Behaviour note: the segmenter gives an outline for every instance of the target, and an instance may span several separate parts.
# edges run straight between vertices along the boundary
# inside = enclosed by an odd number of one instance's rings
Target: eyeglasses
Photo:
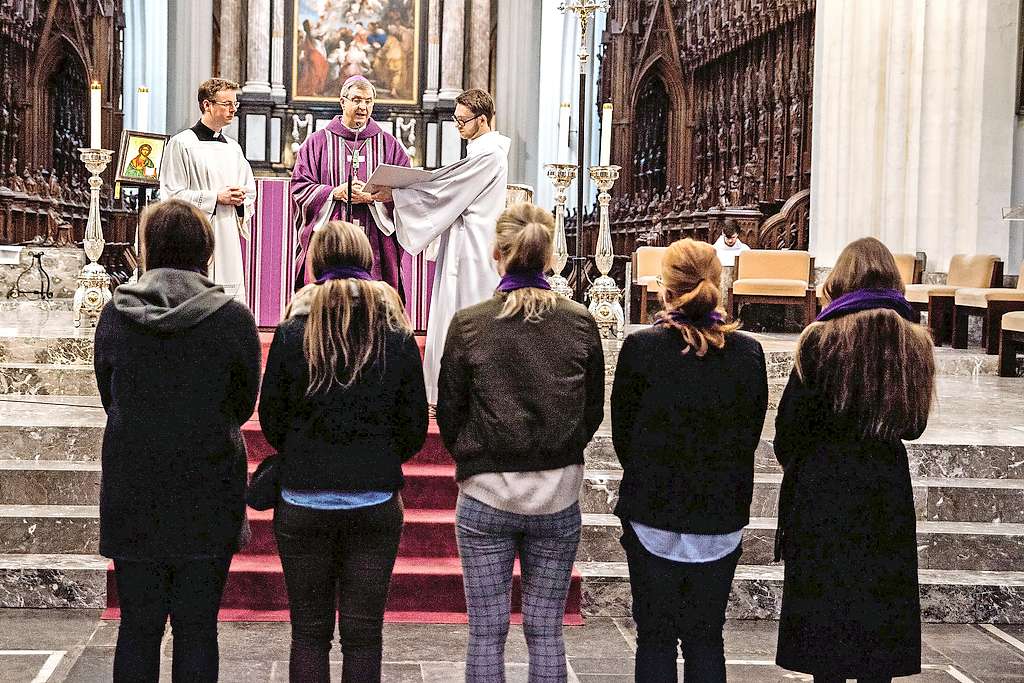
[[[219,105],[232,110],[238,110],[241,104],[237,101],[222,102],[220,101],[209,101],[215,105]]]
[[[365,106],[370,107],[374,105],[374,99],[370,98],[352,98],[347,96],[342,99],[346,99],[357,107],[365,105]]]
[[[482,115],[474,115],[470,117],[463,120],[453,114],[451,119],[456,123],[457,127],[462,128],[470,122]]]

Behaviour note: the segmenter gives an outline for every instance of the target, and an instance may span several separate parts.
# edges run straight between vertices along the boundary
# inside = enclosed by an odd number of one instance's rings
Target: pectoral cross
[[[354,168],[358,169],[360,165],[366,161],[366,157],[361,153],[357,154],[354,159],[351,151],[347,157],[347,163],[352,166],[354,161]]]

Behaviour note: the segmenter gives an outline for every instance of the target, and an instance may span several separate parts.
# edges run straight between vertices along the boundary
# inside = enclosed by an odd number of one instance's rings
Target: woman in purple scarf
[[[921,671],[921,635],[915,510],[905,440],[917,439],[925,429],[933,396],[935,371],[932,343],[926,330],[911,321],[912,311],[903,296],[904,286],[890,251],[877,239],[865,238],[849,244],[840,255],[823,289],[830,303],[799,340],[796,365],[781,400],[776,421],[775,454],[783,469],[775,556],[786,564],[776,663],[785,668],[811,674],[817,683],[833,683],[855,677],[860,683],[879,683]]]
[[[372,200],[370,195],[362,190],[363,183],[380,163],[410,167],[410,159],[398,140],[370,118],[375,98],[375,87],[363,76],[354,76],[345,81],[341,91],[342,114],[334,118],[325,128],[310,135],[299,150],[292,175],[291,194],[296,206],[294,222],[299,238],[299,248],[296,257],[296,289],[313,281],[306,262],[309,242],[316,228],[332,220],[347,220],[347,182],[354,157],[359,158],[358,168],[353,176],[352,219],[362,226],[373,250],[372,278],[389,283],[405,300],[401,277],[401,263],[404,252],[399,245],[388,215],[390,207]]]

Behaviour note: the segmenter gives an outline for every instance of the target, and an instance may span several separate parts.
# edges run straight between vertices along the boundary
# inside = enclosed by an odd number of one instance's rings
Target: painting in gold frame
[[[418,104],[421,36],[422,26],[420,0],[293,0],[292,99],[299,101],[337,101],[342,83],[352,75],[363,75],[375,85],[379,104]]]

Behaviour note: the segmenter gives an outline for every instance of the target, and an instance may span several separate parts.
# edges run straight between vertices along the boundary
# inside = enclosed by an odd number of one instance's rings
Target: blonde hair
[[[846,416],[858,422],[865,437],[893,440],[920,433],[926,425],[935,390],[935,367],[932,341],[926,330],[889,309],[871,309],[812,324],[803,333],[797,346],[796,369],[803,381],[822,396],[835,414]],[[840,255],[823,288],[826,297],[831,300],[860,289],[891,289],[903,292],[905,287],[890,251],[876,238],[863,238],[850,243]]]
[[[703,357],[710,347],[721,349],[725,344],[726,336],[740,328],[739,322],[727,323],[724,309],[721,304],[720,281],[722,268],[715,249],[710,244],[687,238],[675,242],[668,247],[662,259],[662,297],[665,308],[659,318],[660,324],[679,330],[686,344],[685,354],[693,350],[698,357]],[[723,322],[715,321],[706,326],[696,326],[689,321],[703,321],[716,312]],[[682,316],[672,316],[677,311]]]
[[[530,203],[517,203],[510,206],[499,216],[496,226],[496,248],[506,272],[526,271],[543,273],[551,264],[553,253],[554,223],[551,213]],[[527,322],[539,322],[544,314],[556,306],[558,295],[549,290],[531,287],[510,291],[497,318],[506,318],[521,314]]]
[[[336,385],[349,388],[365,369],[383,360],[386,334],[392,331],[401,331],[411,334],[411,327],[398,294],[391,286],[383,282],[345,278],[327,281],[318,287],[312,299],[305,330],[304,349],[309,371],[308,396],[324,392]],[[347,222],[333,221],[314,233],[310,244],[311,260],[314,276],[319,278],[333,267],[354,266],[370,271],[373,257],[369,241],[360,227]]]

